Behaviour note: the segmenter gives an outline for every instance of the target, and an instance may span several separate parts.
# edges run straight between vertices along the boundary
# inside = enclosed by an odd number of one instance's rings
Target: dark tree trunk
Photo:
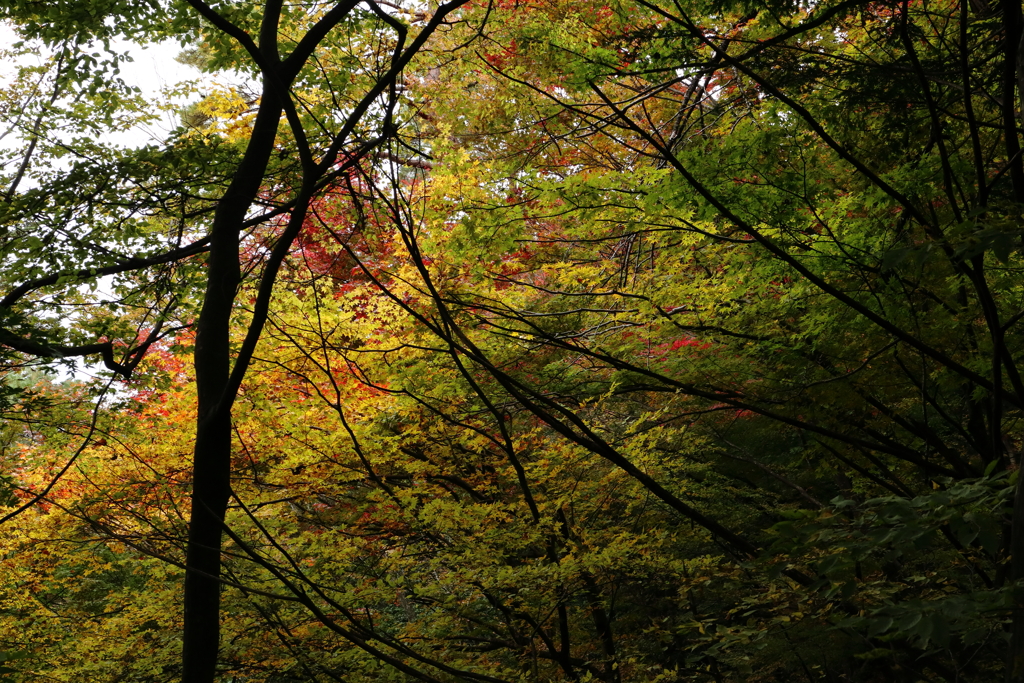
[[[187,567],[184,592],[183,679],[186,683],[212,683],[215,677],[219,637],[221,535],[230,492],[231,406],[233,397],[228,395],[228,380],[231,367],[230,320],[240,276],[239,236],[246,213],[258,192],[273,148],[282,108],[265,82],[262,102],[245,155],[215,213],[207,272],[207,288],[197,327],[197,336],[194,354],[198,399],[198,410],[193,472],[193,486],[186,561]]]

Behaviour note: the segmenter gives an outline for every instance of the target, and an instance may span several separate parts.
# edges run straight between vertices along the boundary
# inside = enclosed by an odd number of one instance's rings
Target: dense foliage
[[[53,54],[51,66],[24,68],[4,93],[0,112],[19,142],[7,148],[0,210],[3,482],[0,660],[12,681],[177,681],[1024,681],[1024,498],[1018,475],[1021,458],[1024,166],[1020,144],[1023,22],[1019,3],[929,2],[454,2],[436,7],[386,3],[187,2],[136,6],[110,1],[81,14],[14,2],[3,16]],[[162,147],[122,148],[93,133],[148,120],[158,109],[115,80],[119,56],[103,43],[119,32],[135,40],[180,39],[189,61],[228,80],[179,114],[182,125]],[[73,356],[103,364],[97,381],[65,381],[36,369]]]

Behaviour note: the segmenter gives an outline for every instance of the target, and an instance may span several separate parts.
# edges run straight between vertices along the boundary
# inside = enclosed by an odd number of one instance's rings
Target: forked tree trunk
[[[231,405],[233,397],[228,395],[228,380],[231,367],[230,320],[240,276],[239,235],[247,212],[258,192],[273,148],[282,109],[265,82],[261,104],[247,150],[215,214],[207,270],[207,288],[197,326],[197,336],[194,354],[198,401],[197,429],[194,454],[193,481],[186,562],[187,567],[184,591],[183,681],[187,683],[213,683],[219,646],[221,537],[230,490],[231,432]]]
[[[303,160],[303,182],[287,228],[273,249],[262,279],[253,317],[236,370],[232,368],[230,321],[240,280],[240,235],[249,210],[259,193],[272,152],[291,83],[318,43],[354,9],[359,0],[341,1],[320,17],[283,62],[277,46],[277,27],[284,0],[266,0],[258,48],[250,37],[198,0],[186,0],[219,29],[243,43],[264,72],[260,106],[245,153],[217,207],[211,231],[206,290],[198,322],[194,356],[198,399],[198,408],[184,598],[183,682],[188,683],[214,683],[219,646],[221,539],[231,487],[231,406],[266,317],[276,273],[301,225],[309,193],[337,159],[340,143],[350,135],[356,123],[371,110],[372,103],[384,93],[447,15],[466,1],[456,0],[437,6],[428,23],[408,46],[394,54],[389,68],[351,111],[325,156],[317,164],[293,113],[290,123]],[[396,20],[387,21],[400,35],[400,45],[405,43],[406,31]]]

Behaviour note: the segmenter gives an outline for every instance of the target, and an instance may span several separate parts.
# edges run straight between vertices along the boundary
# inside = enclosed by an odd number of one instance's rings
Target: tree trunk
[[[265,81],[261,104],[247,150],[215,213],[207,271],[207,288],[197,326],[197,336],[194,354],[198,401],[198,409],[193,471],[193,486],[186,558],[187,567],[184,590],[183,679],[186,683],[212,683],[215,677],[219,642],[221,537],[230,490],[231,432],[231,405],[233,397],[226,395],[231,364],[230,321],[240,276],[239,234],[247,212],[258,192],[273,148],[282,108]]]

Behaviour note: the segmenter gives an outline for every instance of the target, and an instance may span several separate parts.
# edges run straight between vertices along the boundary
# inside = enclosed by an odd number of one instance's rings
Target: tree
[[[34,3],[15,3],[3,17],[14,21],[24,35],[54,45],[80,45],[93,41],[107,42],[113,35],[197,37],[212,51],[213,64],[234,66],[259,79],[260,101],[248,138],[225,156],[214,145],[180,140],[166,150],[110,151],[78,139],[72,150],[82,160],[12,203],[8,223],[21,226],[50,206],[63,215],[54,236],[69,228],[73,236],[56,243],[70,246],[66,251],[29,249],[24,267],[11,266],[9,276],[24,278],[3,300],[9,311],[29,294],[102,275],[131,274],[130,283],[148,295],[144,304],[152,313],[164,308],[145,340],[129,344],[122,362],[115,360],[113,340],[72,346],[28,339],[22,330],[7,330],[3,342],[15,351],[47,358],[101,354],[108,368],[127,377],[160,332],[174,302],[177,288],[163,282],[155,287],[138,284],[143,273],[206,251],[195,344],[198,408],[185,593],[183,678],[190,681],[213,681],[219,640],[220,540],[230,489],[231,407],[261,333],[278,270],[303,222],[310,199],[327,189],[394,132],[399,78],[407,64],[461,1],[440,5],[427,15],[392,14],[374,2],[337,4],[300,11],[275,1],[239,6],[195,2],[138,6],[117,2],[85,8],[75,3],[48,4],[43,17]],[[229,325],[235,313],[244,255],[256,255],[245,239],[253,228],[270,224],[264,261],[247,263],[262,270],[246,339],[236,354],[229,345]],[[58,76],[57,84],[72,83],[104,105],[109,86],[94,57],[79,57],[70,76]],[[335,92],[325,108],[305,100],[302,87],[318,74],[334,80]],[[155,183],[136,180],[155,168],[171,170],[178,158],[185,162],[185,178],[159,172]],[[336,59],[352,68],[358,78],[339,80],[340,72],[322,69]],[[336,34],[352,36],[365,30],[369,47],[334,42]],[[24,159],[31,161],[41,130],[35,126]],[[180,230],[167,233],[164,221],[179,214]],[[123,206],[124,191],[131,200],[130,212],[101,210]],[[282,116],[287,122],[287,143],[278,135]],[[34,232],[27,238],[43,245],[51,240]],[[106,323],[98,330],[104,337],[118,331]],[[14,257],[22,245],[15,241],[7,250]],[[198,236],[191,244],[180,246],[186,234]],[[215,159],[212,177],[204,161]],[[11,182],[11,194],[17,188],[19,175]],[[105,63],[116,68],[117,56]]]

